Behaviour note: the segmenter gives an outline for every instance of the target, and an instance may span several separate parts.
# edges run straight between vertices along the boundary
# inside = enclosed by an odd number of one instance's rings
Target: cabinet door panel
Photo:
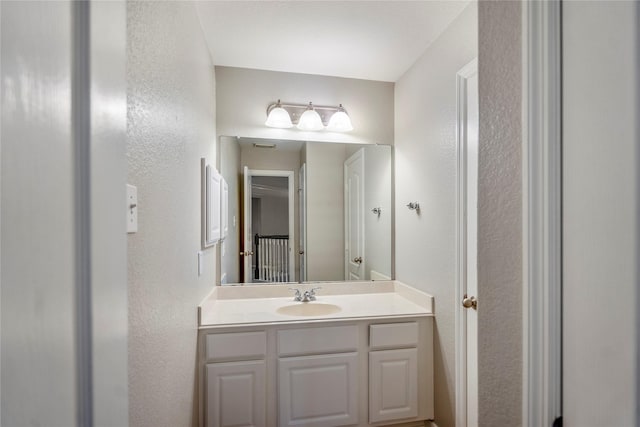
[[[345,354],[284,358],[279,359],[278,367],[279,371],[278,395],[279,401],[279,426],[331,427],[356,424],[358,420],[358,382],[357,373],[358,359],[356,353]]]
[[[418,384],[417,357],[417,348],[407,349],[369,352],[369,422],[391,421],[418,417],[418,398],[417,394]]]
[[[220,363],[208,364],[206,368],[207,388],[207,406],[206,423],[207,427],[265,427],[265,361],[254,361],[252,362]]]

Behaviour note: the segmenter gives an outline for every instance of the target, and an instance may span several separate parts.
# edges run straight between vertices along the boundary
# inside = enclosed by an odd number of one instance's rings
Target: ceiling
[[[465,8],[470,0],[424,1],[303,1],[299,0],[277,1],[201,1],[196,3],[205,37],[215,65],[396,82],[427,48]]]

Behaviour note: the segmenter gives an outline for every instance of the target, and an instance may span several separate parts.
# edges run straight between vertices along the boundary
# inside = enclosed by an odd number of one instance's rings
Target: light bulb
[[[297,127],[298,129],[308,131],[315,131],[322,130],[324,127],[320,115],[314,110],[311,101],[306,111],[301,115]]]
[[[340,132],[345,132],[353,130],[353,127],[350,119],[348,115],[342,106],[341,103],[338,111],[333,114],[330,119],[326,130]]]
[[[277,128],[289,128],[293,127],[289,113],[281,106],[280,100],[279,99],[276,105],[270,112],[267,119],[265,123],[266,126]]]

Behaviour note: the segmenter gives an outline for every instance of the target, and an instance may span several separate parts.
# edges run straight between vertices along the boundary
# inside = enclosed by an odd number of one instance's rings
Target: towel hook
[[[415,201],[417,202],[411,202],[406,205],[410,210],[413,210],[420,211],[420,207],[419,202]]]

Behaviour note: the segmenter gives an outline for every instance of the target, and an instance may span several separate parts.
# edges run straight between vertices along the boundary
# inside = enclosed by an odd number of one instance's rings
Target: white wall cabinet
[[[389,319],[364,319],[357,321],[335,321],[242,327],[230,327],[200,330],[199,345],[202,402],[201,425],[208,427],[276,427],[336,427],[340,426],[377,427],[392,425],[399,427],[412,427],[434,418],[433,391],[433,317],[416,317]]]

